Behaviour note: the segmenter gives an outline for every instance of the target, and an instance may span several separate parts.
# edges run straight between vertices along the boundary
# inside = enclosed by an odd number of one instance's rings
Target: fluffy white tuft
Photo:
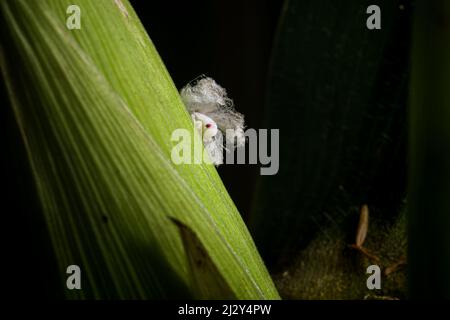
[[[245,144],[244,127],[244,116],[235,110],[231,99],[227,97],[226,90],[216,83],[214,79],[203,76],[192,81],[180,90],[181,98],[190,114],[196,112],[205,114],[216,122],[218,127],[229,142],[235,142],[231,146],[235,144],[238,146]],[[226,135],[227,129],[230,129],[231,135]]]
[[[223,147],[223,136],[225,136],[227,142],[226,146],[232,149],[245,144],[244,125],[244,116],[235,110],[231,99],[227,97],[226,90],[216,83],[214,79],[204,76],[200,76],[189,83],[181,89],[180,93],[182,100],[188,111],[193,116],[194,124],[196,120],[206,121],[200,115],[204,115],[209,119],[213,120],[219,130],[217,135],[210,141],[204,141],[205,147],[208,150],[210,157],[216,165],[221,164],[223,159],[222,151]],[[220,153],[220,161],[218,155]]]

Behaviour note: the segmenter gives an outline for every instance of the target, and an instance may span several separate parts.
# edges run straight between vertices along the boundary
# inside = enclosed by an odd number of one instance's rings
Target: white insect
[[[195,127],[199,133],[203,138],[203,143],[206,149],[213,164],[218,165],[223,164],[223,137],[221,131],[219,130],[216,122],[207,116],[201,113],[197,112],[193,112],[191,115]]]
[[[215,165],[219,165],[223,163],[223,149],[229,152],[236,147],[245,144],[244,125],[244,116],[234,110],[233,101],[227,97],[226,90],[219,85],[211,78],[204,76],[200,76],[189,83],[181,89],[180,94],[183,101],[194,122],[194,125],[202,137],[204,145],[212,161]],[[225,134],[226,148],[224,146],[223,137]]]

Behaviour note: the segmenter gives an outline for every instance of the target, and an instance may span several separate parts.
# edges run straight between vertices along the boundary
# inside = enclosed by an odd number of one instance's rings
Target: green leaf
[[[126,0],[99,1],[81,0],[76,2],[81,10],[81,30],[66,29],[66,9],[72,2],[63,0],[33,1],[0,1],[0,11],[3,28],[1,42],[1,64],[2,72],[29,157],[43,213],[52,242],[60,273],[61,287],[65,286],[67,265],[78,264],[82,271],[82,290],[65,291],[67,298],[168,298],[197,296],[196,289],[191,286],[187,256],[177,228],[168,217],[174,217],[193,231],[236,298],[277,299],[278,295],[240,216],[212,165],[173,165],[170,156],[172,147],[171,134],[177,128],[193,129],[191,121],[163,64],[135,13]]]
[[[195,233],[186,225],[174,218],[171,220],[176,224],[179,229],[183,243],[185,251],[188,257],[189,265],[189,272],[191,276],[191,283],[196,294],[196,298],[223,299],[230,299],[235,297],[226,280],[222,276],[211,259],[207,252]]]

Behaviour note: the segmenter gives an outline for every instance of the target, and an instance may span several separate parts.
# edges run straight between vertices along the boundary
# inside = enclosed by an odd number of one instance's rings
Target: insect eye
[[[209,128],[213,125],[210,124],[206,124],[206,128]]]

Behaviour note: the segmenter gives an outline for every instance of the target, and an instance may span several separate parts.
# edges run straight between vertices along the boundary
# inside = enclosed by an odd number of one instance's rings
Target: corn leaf
[[[204,164],[174,166],[170,157],[172,147],[171,134],[177,128],[194,129],[168,73],[129,2],[123,0],[79,1],[81,28],[70,30],[66,27],[67,9],[72,2],[63,0],[29,1],[0,1],[0,17],[2,21],[1,54],[2,73],[30,161],[38,194],[60,272],[61,288],[66,286],[66,267],[73,264],[79,265],[82,271],[82,290],[65,290],[67,298],[166,298],[199,296],[189,277],[192,271],[177,227],[169,217],[173,217],[194,232],[215,267],[207,269],[221,274],[234,298],[275,299],[278,295],[241,218],[213,166]]]

